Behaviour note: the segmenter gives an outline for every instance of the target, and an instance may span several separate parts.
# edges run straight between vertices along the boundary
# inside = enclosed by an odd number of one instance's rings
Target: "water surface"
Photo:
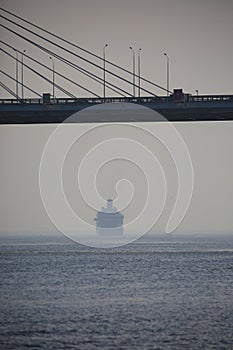
[[[79,349],[83,350],[100,349],[214,349],[232,349],[233,304],[232,300],[233,286],[233,244],[232,237],[204,238],[177,238],[173,236],[154,239],[150,238],[120,248],[101,250],[81,246],[61,237],[55,238],[39,237],[35,238],[1,239],[0,244],[1,274],[1,298],[0,337],[1,349]]]

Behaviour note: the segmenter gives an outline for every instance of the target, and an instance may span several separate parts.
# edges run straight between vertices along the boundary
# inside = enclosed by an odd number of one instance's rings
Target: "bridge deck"
[[[178,98],[172,95],[167,97],[152,97],[130,98],[113,97],[104,99],[100,98],[81,98],[77,99],[71,98],[61,98],[51,99],[49,95],[47,99],[26,99],[22,100],[10,99],[0,99],[0,124],[15,124],[48,123],[61,123],[68,117],[84,108],[105,102],[110,103],[126,102],[145,106],[157,111],[170,121],[174,121],[229,120],[233,120],[233,95],[209,95],[195,96],[184,94]],[[107,122],[154,121],[150,118],[137,120],[137,118],[130,118],[122,120],[120,116],[109,119],[99,117],[98,120],[92,118],[86,119],[80,118],[77,122]]]

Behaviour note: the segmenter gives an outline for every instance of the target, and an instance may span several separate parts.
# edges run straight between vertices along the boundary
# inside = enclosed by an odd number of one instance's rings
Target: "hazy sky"
[[[233,0],[205,0],[201,1],[173,0],[71,0],[64,1],[56,0],[0,0],[1,6],[29,20],[42,27],[102,56],[103,48],[106,42],[110,45],[106,50],[106,57],[124,67],[131,70],[132,64],[132,53],[129,49],[130,45],[136,50],[142,47],[141,60],[141,67],[142,75],[164,86],[166,85],[166,57],[162,54],[166,51],[170,59],[170,88],[182,88],[187,92],[194,93],[197,88],[200,94],[229,94],[233,92],[233,72],[232,68],[233,54],[232,36],[233,32]],[[48,55],[37,52],[35,48],[2,29],[2,38],[20,50],[26,49],[28,54],[41,59],[46,64],[51,65]],[[25,82],[41,92],[51,90],[47,83],[43,82],[25,69]],[[15,68],[14,62],[8,60],[4,54],[1,59],[4,69],[14,74]],[[88,87],[92,87],[92,83],[76,73],[77,81],[83,83]],[[57,69],[68,74],[60,63],[56,61],[55,64]],[[102,93],[102,87],[94,85],[95,92]],[[79,95],[87,95],[82,91],[76,88],[75,93]],[[156,93],[161,94],[159,90],[154,89]]]
[[[50,0],[46,1],[28,0],[0,0],[1,6],[97,54],[102,55],[104,43],[110,44],[106,51],[107,58],[131,70],[132,54],[129,49],[130,45],[137,49],[142,48],[142,75],[164,86],[166,85],[166,62],[163,52],[167,52],[170,58],[170,87],[183,89],[194,94],[197,88],[200,94],[232,94],[233,72],[232,68],[233,56],[232,36],[233,30],[233,2],[229,0],[218,1],[212,0],[197,1],[177,0],[117,0],[72,0],[62,1]],[[177,128],[186,142],[193,164],[195,181],[192,201],[186,217],[179,227],[179,231],[228,231],[233,232],[233,188],[232,184],[233,172],[232,152],[233,148],[233,122],[204,123],[178,123]],[[0,189],[0,232],[46,232],[55,230],[42,205],[39,188],[39,165],[43,149],[55,126],[50,125],[18,126],[0,126],[0,170],[1,174]],[[2,30],[1,37],[21,51],[26,49],[28,54],[34,56],[38,55],[47,64],[52,65],[48,55],[39,53],[34,48]],[[34,77],[25,69],[25,83],[30,84],[38,91],[43,92],[51,91],[51,87]],[[5,55],[1,55],[2,68],[14,76],[15,64],[7,59]],[[85,83],[87,87],[94,87],[98,93],[102,94],[102,88],[94,85],[81,77],[77,76],[77,80]],[[70,195],[70,200],[74,208],[77,204],[72,196],[72,187],[67,186],[67,191]],[[159,227],[163,228],[168,216],[168,211],[160,222]],[[62,71],[64,67],[55,60],[56,67]],[[2,90],[1,97],[11,97]],[[82,91],[76,90],[76,94],[86,96]],[[170,169],[168,175],[171,179],[174,170]],[[106,190],[105,195],[113,195]],[[162,150],[158,148],[161,158]],[[175,194],[171,191],[170,198]],[[16,85],[11,84],[13,90]]]
[[[233,132],[233,122],[193,123],[176,123],[178,130],[184,139],[191,155],[194,173],[194,188],[192,200],[186,216],[178,229],[185,232],[233,231],[233,219],[232,215],[233,201],[233,188],[232,184],[233,172],[232,156],[233,142],[232,136]],[[43,149],[54,127],[53,125],[19,126],[0,126],[0,157],[1,161],[0,204],[0,211],[1,233],[18,231],[35,232],[55,231],[43,207],[39,187],[39,165]],[[84,218],[90,221],[96,213],[80,209],[80,199],[77,193],[77,175],[76,168],[78,160],[86,148],[78,145],[71,153],[65,168],[64,184],[68,199],[75,211],[84,212]],[[110,164],[110,172],[103,173],[102,184],[102,195],[106,198],[115,194],[115,180],[126,174],[121,169],[117,168],[117,164]],[[173,186],[169,187],[168,198],[175,198],[177,187],[177,176],[170,162],[170,166],[163,161],[167,156],[162,153],[161,146],[157,143],[154,149],[156,155],[160,158],[168,180]],[[158,227],[163,228],[169,215],[166,211]],[[139,204],[144,202],[144,195],[136,191]],[[89,149],[95,140],[89,141]],[[133,170],[126,168],[131,176]],[[148,140],[144,138],[142,143],[147,144]],[[142,181],[138,187],[143,189]],[[154,205],[158,202],[155,196]],[[170,205],[168,212],[172,209]]]

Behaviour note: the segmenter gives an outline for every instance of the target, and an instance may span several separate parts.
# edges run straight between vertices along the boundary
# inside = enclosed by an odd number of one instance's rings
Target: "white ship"
[[[117,212],[117,208],[113,206],[113,201],[112,199],[108,199],[106,205],[106,207],[102,207],[100,211],[98,211],[95,218],[94,219],[96,223],[96,232],[99,234],[103,234],[111,236],[111,235],[116,234],[123,234],[123,223],[124,215],[122,215],[118,210]]]

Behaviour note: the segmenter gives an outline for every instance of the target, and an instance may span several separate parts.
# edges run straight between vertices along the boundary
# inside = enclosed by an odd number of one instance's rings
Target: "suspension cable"
[[[2,8],[0,8],[0,9],[14,17],[38,29],[62,41],[78,49],[103,61],[104,59],[96,54],[73,43],[39,26],[9,11]],[[172,93],[172,92],[161,86],[141,76],[140,77],[136,74],[134,74],[134,76],[164,91]],[[106,59],[105,58],[105,62],[131,75],[133,75],[133,73],[126,69]],[[103,69],[102,66],[101,69]]]
[[[79,87],[80,87],[88,92],[92,93],[93,94],[97,97],[101,97],[100,96],[92,92],[91,90],[87,89],[65,76],[54,70],[55,73],[59,76],[60,76],[70,82],[71,82]],[[24,52],[24,56],[37,63],[43,67],[51,71],[53,71],[53,69],[47,66],[35,59],[25,53]],[[1,40],[0,41],[1,42],[5,45],[12,49],[16,50],[17,52],[21,52],[20,51],[15,49],[14,47],[6,43]]]
[[[24,87],[35,94],[40,97],[42,97],[41,95],[34,90],[29,87],[23,83],[17,80],[16,79],[5,72],[1,70],[0,69],[0,73],[1,73],[13,80],[18,83],[22,86]]]
[[[90,64],[99,69],[103,70],[103,67],[102,67],[91,61],[69,50],[54,42],[27,28],[26,28],[14,21],[9,19],[6,17],[2,15],[0,15],[0,16],[9,22],[12,23],[17,26],[40,38],[57,47],[60,49],[61,49],[72,55],[77,57],[82,60]],[[105,71],[119,79],[144,91],[156,97],[158,95],[156,95],[150,91],[147,90],[147,89],[140,87],[136,84],[134,84],[130,81],[122,77],[117,74],[106,69],[105,70]],[[13,32],[17,35],[20,36],[20,34],[16,32],[15,32],[7,27],[3,26],[5,25],[0,24],[3,27],[8,30]],[[26,40],[30,40],[25,38],[24,38]]]
[[[69,65],[74,68],[76,67],[80,68],[80,67],[66,59],[57,54],[42,46],[29,39],[22,35],[7,27],[2,24],[0,24],[0,26],[4,27],[6,29],[11,32],[27,41],[33,45],[37,47],[43,51],[47,53],[61,61]],[[134,96],[132,95],[121,88],[109,82],[107,83],[112,86],[113,86],[122,91],[126,94],[130,95],[132,97]],[[103,79],[97,76],[93,73],[91,73],[94,76],[100,80],[103,81]],[[94,94],[96,93],[90,92],[93,94],[98,97],[100,97],[101,96]],[[88,71],[83,68],[81,69],[91,74]]]
[[[24,66],[26,67],[33,72],[51,84],[53,84],[53,82],[49,79],[38,72],[26,64],[24,62]],[[63,88],[59,85],[54,83],[54,86],[58,89],[64,93],[68,96],[72,98],[78,98]],[[3,49],[1,47],[0,50],[7,54],[9,56],[13,59],[15,60],[15,57]]]
[[[0,81],[0,87],[1,85],[4,89],[18,100],[20,100],[19,96],[12,90],[3,83]]]

